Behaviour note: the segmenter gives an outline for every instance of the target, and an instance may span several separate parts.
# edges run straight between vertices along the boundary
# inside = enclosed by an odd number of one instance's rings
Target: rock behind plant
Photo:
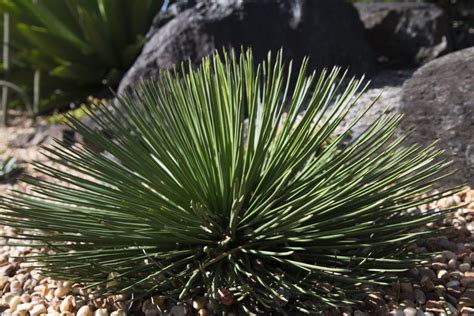
[[[283,47],[286,59],[300,60],[305,56],[310,56],[311,68],[320,69],[337,65],[350,68],[353,72],[364,73],[372,71],[374,64],[374,56],[365,36],[363,27],[355,9],[351,4],[343,0],[317,1],[306,0],[298,1],[285,0],[241,1],[214,1],[181,1],[170,7],[168,11],[157,16],[148,35],[148,41],[135,63],[120,84],[119,91],[124,91],[136,85],[140,79],[156,75],[160,69],[168,68],[188,59],[196,64],[205,56],[217,49],[228,48],[252,47],[257,60],[262,60],[270,49],[275,51]]]
[[[442,10],[434,4],[424,3],[396,2],[398,3],[385,2],[381,3],[357,3],[356,7],[367,31],[369,41],[381,62],[392,67],[405,67],[425,63],[438,57],[450,51],[451,43],[447,18]]]
[[[446,179],[443,183],[447,186],[453,184],[468,183],[474,186],[474,48],[468,48],[442,57],[427,64],[416,71],[410,80],[406,81],[403,87],[402,101],[400,111],[406,114],[402,125],[402,129],[416,128],[408,142],[425,145],[439,139],[438,147],[444,149],[446,153],[455,162],[454,166],[458,171],[455,175]]]

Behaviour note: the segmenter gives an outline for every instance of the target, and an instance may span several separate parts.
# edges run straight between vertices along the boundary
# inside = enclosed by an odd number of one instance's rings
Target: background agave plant
[[[202,296],[215,301],[216,309],[237,308],[244,312],[312,312],[324,306],[357,302],[362,296],[360,286],[384,284],[395,272],[404,271],[419,261],[420,257],[410,251],[410,243],[431,232],[421,229],[425,224],[442,218],[446,213],[434,209],[424,214],[406,211],[443,195],[439,194],[416,198],[428,190],[448,163],[438,158],[441,153],[433,148],[403,147],[403,137],[393,138],[400,116],[382,116],[358,138],[341,146],[357,119],[338,135],[333,135],[364,86],[354,78],[347,83],[339,69],[306,74],[307,61],[303,62],[295,83],[291,81],[291,66],[287,70],[280,55],[256,67],[249,51],[238,56],[216,55],[204,59],[200,67],[183,66],[141,86],[134,94],[119,97],[120,109],[100,107],[93,117],[98,125],[112,132],[113,138],[92,130],[72,118],[72,127],[103,151],[99,153],[88,146],[67,147],[61,144],[46,149],[47,156],[75,172],[64,172],[36,162],[36,169],[63,182],[26,178],[35,190],[32,194],[16,193],[2,200],[2,223],[23,229],[18,238],[34,241],[38,247],[48,247],[51,252],[27,258],[52,277],[88,283],[99,294],[130,292],[145,294],[159,293],[176,300]]]
[[[41,84],[42,100],[40,110],[46,110],[57,105],[64,105],[73,100],[86,97],[100,88],[108,86],[115,87],[123,75],[131,65],[140,51],[145,40],[144,36],[151,24],[153,18],[163,5],[164,0],[0,0],[0,12],[11,14],[10,38],[13,56],[9,80],[24,87],[31,93],[33,77],[32,69],[42,70]]]

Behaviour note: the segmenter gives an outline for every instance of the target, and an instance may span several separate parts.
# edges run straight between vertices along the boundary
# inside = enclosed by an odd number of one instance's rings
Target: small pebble
[[[46,308],[43,304],[38,304],[40,305],[35,305],[31,310],[30,312],[31,316],[36,316],[40,315],[44,313],[46,313],[47,309]]]
[[[416,316],[417,311],[416,310],[416,309],[412,307],[408,307],[403,310],[405,316]]]
[[[453,259],[457,259],[457,255],[453,252],[448,250],[444,250],[442,253],[445,258],[447,258],[447,260]]]
[[[193,301],[193,308],[197,310],[203,309],[204,308],[206,303],[206,299],[204,298],[198,298]]]
[[[15,311],[17,307],[21,302],[21,300],[20,296],[13,296],[9,302],[9,308],[11,311]]]
[[[76,316],[93,316],[93,312],[91,308],[89,306],[85,305],[81,307],[80,307],[78,311],[77,312]]]
[[[415,289],[414,292],[415,299],[417,304],[425,304],[426,302],[426,297],[423,291],[419,289]]]
[[[452,288],[457,287],[461,284],[460,283],[458,280],[451,280],[446,283],[446,287]]]
[[[62,298],[67,295],[70,291],[70,288],[68,287],[60,286],[62,287],[58,287],[54,292],[54,296],[58,298]]]
[[[448,262],[448,267],[452,270],[454,270],[458,268],[458,261],[455,259],[450,259]]]
[[[186,316],[187,311],[185,307],[183,306],[175,306],[171,308],[170,312],[170,316]]]
[[[16,311],[22,312],[26,312],[32,309],[33,307],[34,306],[30,303],[22,303],[24,304],[19,304],[16,309]]]
[[[462,272],[466,272],[471,270],[471,264],[469,263],[463,263],[459,265],[459,270]]]
[[[447,270],[443,269],[442,269],[438,271],[437,278],[443,280],[447,279],[449,276],[449,274]]]
[[[74,297],[71,295],[69,295],[61,302],[60,307],[60,311],[63,312],[72,312],[73,308],[73,303]]]
[[[144,315],[147,316],[158,316],[160,314],[158,309],[156,308],[152,309],[147,309],[144,311]]]
[[[409,282],[401,282],[400,284],[400,288],[402,292],[408,293],[412,293],[413,291],[413,285]]]
[[[389,314],[389,315],[394,316],[405,316],[405,314],[402,310],[398,309],[394,310],[392,310]]]
[[[97,309],[94,313],[94,316],[108,316],[109,314],[107,310],[108,309],[102,308]]]
[[[445,263],[447,259],[443,254],[438,254],[436,255],[431,259],[435,262],[444,263]]]

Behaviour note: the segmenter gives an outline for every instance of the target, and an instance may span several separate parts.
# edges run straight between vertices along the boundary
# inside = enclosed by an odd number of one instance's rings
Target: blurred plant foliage
[[[4,159],[0,159],[0,181],[5,181],[10,179],[20,172],[20,168],[17,164],[16,158],[12,157],[7,157]]]
[[[325,306],[360,302],[365,296],[362,285],[380,285],[397,278],[395,272],[407,271],[424,257],[411,247],[419,238],[438,233],[424,229],[426,223],[444,219],[447,210],[409,211],[448,194],[444,192],[421,196],[442,178],[449,163],[441,158],[442,152],[433,147],[403,146],[406,136],[395,137],[400,115],[382,115],[358,137],[341,147],[352,128],[365,113],[363,109],[341,132],[335,133],[366,86],[359,79],[345,80],[345,74],[337,68],[317,74],[307,72],[307,59],[298,70],[283,63],[281,54],[258,65],[248,52],[241,55],[212,55],[196,68],[189,64],[142,84],[134,93],[118,97],[118,103],[92,111],[92,118],[99,128],[94,130],[72,116],[70,124],[89,144],[71,146],[63,141],[45,149],[47,156],[70,171],[37,162],[35,168],[49,177],[25,177],[33,190],[27,193],[15,192],[0,199],[0,224],[23,228],[17,239],[31,240],[33,246],[53,249],[24,259],[52,277],[87,283],[99,295],[133,292],[138,295],[159,294],[177,301],[206,296],[223,316],[232,311],[239,315],[280,313],[293,315],[299,312],[311,314]]]
[[[106,86],[115,87],[123,75],[131,65],[144,44],[145,36],[154,16],[162,7],[164,1],[160,0],[0,0],[0,11],[9,13],[11,17],[10,40],[12,58],[8,80],[22,86],[28,93],[32,91],[33,69],[42,70],[40,112],[55,106],[66,104],[73,100],[84,98]]]
[[[66,124],[68,121],[68,117],[72,117],[79,120],[85,118],[90,111],[95,109],[97,106],[101,106],[106,104],[107,100],[105,99],[100,99],[89,97],[86,102],[82,103],[78,106],[72,110],[65,113],[57,113],[53,114],[46,118],[46,121],[51,124]]]

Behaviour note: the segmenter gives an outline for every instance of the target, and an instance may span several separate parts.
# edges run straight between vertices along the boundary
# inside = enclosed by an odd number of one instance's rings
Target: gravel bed
[[[413,247],[416,252],[426,250],[435,253],[429,262],[400,275],[398,282],[380,292],[369,294],[363,305],[323,311],[322,315],[353,315],[357,316],[380,315],[428,316],[441,315],[474,315],[474,190],[466,187],[463,191],[414,211],[423,212],[430,208],[442,208],[457,205],[463,205],[442,223],[432,223],[428,228],[436,230],[444,230],[441,237],[428,239]],[[42,250],[25,247],[0,246],[0,315],[11,315],[114,316],[143,314],[148,316],[157,315],[209,315],[211,306],[201,299],[176,305],[166,302],[164,297],[154,297],[144,301],[131,304],[129,296],[119,295],[96,300],[81,284],[65,280],[54,280],[44,277],[23,262],[22,257],[31,255]],[[11,142],[23,135],[50,128],[40,120],[38,126],[32,127],[26,120],[20,119],[15,122],[15,127],[0,128],[0,157],[15,156],[26,173],[36,175],[30,164],[32,160],[40,160],[51,165],[55,164],[41,156],[38,143],[18,148],[10,146]],[[402,73],[384,73],[376,79],[373,87],[363,97],[363,102],[377,97],[383,88],[384,93],[373,115],[390,103],[393,107],[399,100],[400,86],[408,76],[409,72]],[[28,187],[21,182],[11,181],[6,183],[0,183],[0,196],[11,190],[27,191]],[[12,227],[0,227],[0,235],[16,233]],[[133,311],[129,311],[132,305]]]

